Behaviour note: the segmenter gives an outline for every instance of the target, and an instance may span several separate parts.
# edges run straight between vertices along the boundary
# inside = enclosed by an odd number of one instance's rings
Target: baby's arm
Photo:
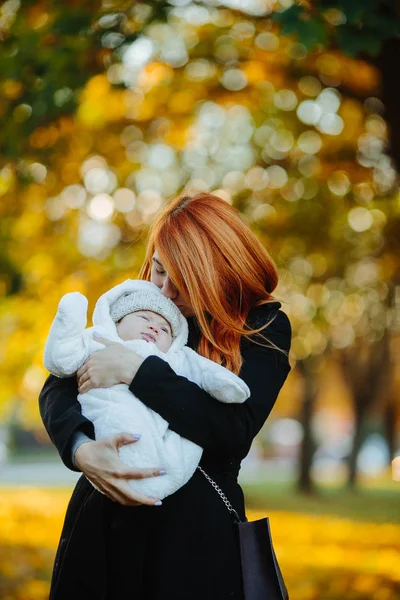
[[[245,382],[233,373],[224,367],[200,355],[188,347],[184,347],[181,351],[168,355],[168,361],[170,365],[178,375],[184,376],[201,387],[219,401],[226,403],[243,403],[250,395],[250,391]]]
[[[65,294],[60,301],[56,315],[51,326],[44,350],[44,365],[47,370],[58,377],[66,377],[75,373],[89,356],[91,352],[105,347],[92,339],[93,328],[85,329],[87,321],[87,309],[88,303],[87,298],[78,292]],[[95,327],[97,331],[102,328]]]

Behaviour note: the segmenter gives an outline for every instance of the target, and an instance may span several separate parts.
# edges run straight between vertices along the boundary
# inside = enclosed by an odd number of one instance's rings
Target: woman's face
[[[152,259],[151,275],[150,279],[152,283],[156,285],[164,296],[171,299],[179,309],[185,317],[189,317],[193,315],[193,310],[191,305],[187,303],[183,297],[171,281],[163,265],[157,250],[155,250]]]

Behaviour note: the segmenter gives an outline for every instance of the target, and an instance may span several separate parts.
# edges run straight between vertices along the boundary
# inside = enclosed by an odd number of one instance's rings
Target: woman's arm
[[[171,429],[207,450],[223,455],[240,459],[247,455],[254,437],[259,431],[273,407],[279,392],[290,370],[287,357],[278,351],[251,343],[242,351],[243,363],[240,376],[250,388],[251,396],[245,403],[238,405],[225,405],[218,402],[203,390],[183,377],[177,376],[167,363],[156,357],[149,357],[142,364],[130,385],[130,389],[140,400],[167,420]],[[291,330],[289,321],[285,313],[278,311],[276,318],[266,331],[268,339],[286,351],[290,349]]]
[[[93,440],[95,439],[94,428],[92,422],[87,419],[82,415],[81,406],[77,399],[78,393],[78,387],[76,377],[59,378],[51,374],[47,379],[39,396],[39,406],[40,412],[44,425],[51,440],[56,447],[64,464],[71,470],[78,471],[72,460],[72,446],[75,434],[79,432],[83,433]]]
[[[132,491],[127,480],[163,475],[166,471],[160,470],[162,465],[152,468],[137,469],[125,467],[119,459],[118,450],[123,445],[137,442],[140,436],[136,436],[123,432],[117,435],[97,441],[90,441],[79,446],[75,454],[75,463],[73,462],[72,449],[77,433],[81,432],[94,440],[94,428],[92,423],[82,415],[80,404],[77,399],[78,393],[78,385],[75,377],[61,379],[50,375],[46,381],[39,397],[40,412],[45,426],[50,438],[58,450],[65,465],[72,470],[83,472],[89,480],[93,482],[99,490],[106,494],[110,499],[125,505],[147,504],[151,506],[162,503],[156,498],[152,498]]]

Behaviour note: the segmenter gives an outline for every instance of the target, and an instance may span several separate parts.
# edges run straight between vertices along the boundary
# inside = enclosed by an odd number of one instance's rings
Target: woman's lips
[[[145,341],[156,343],[156,337],[154,335],[147,333],[142,333],[142,336]]]

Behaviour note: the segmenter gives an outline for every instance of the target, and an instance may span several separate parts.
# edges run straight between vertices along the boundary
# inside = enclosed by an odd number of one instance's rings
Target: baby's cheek
[[[160,341],[159,339],[158,349],[165,353],[169,350],[170,346],[171,348],[172,340],[170,339],[162,339]]]

